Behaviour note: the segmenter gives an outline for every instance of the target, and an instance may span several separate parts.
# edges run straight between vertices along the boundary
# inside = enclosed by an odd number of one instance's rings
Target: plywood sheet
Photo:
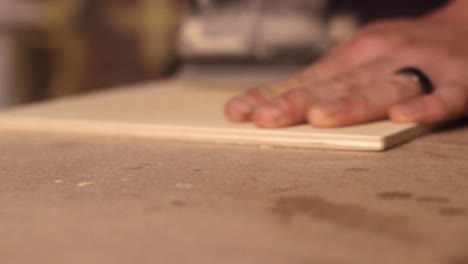
[[[112,91],[62,99],[54,101],[11,109],[0,113],[0,129],[66,133],[95,134],[114,136],[137,137],[219,143],[259,145],[304,148],[316,148],[379,151],[395,146],[423,134],[428,129],[410,124],[396,124],[386,121],[338,129],[319,129],[306,125],[277,129],[259,129],[251,124],[238,124],[227,121],[223,114],[223,106],[227,99],[243,90],[234,84],[208,83],[195,83],[182,80],[176,80],[123,88]]]

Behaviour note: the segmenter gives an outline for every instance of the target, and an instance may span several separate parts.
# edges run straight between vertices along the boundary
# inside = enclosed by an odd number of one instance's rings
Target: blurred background
[[[401,15],[417,15],[443,4],[444,0],[408,1],[285,0],[34,0],[0,0],[0,107],[109,88],[129,84],[189,74],[198,75],[202,72],[227,73],[240,69],[253,73],[252,68],[267,70],[277,67],[299,68],[315,59],[336,43],[352,35],[360,25],[377,18]]]

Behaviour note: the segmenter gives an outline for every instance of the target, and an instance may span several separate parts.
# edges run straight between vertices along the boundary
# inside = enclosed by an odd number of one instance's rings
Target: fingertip
[[[239,97],[231,99],[228,103],[226,103],[224,111],[225,112],[225,116],[231,121],[236,122],[246,122],[250,120],[253,112],[253,107],[240,97]]]
[[[411,118],[401,113],[399,107],[392,107],[389,111],[388,116],[389,114],[389,118],[392,122],[399,123],[409,123],[414,122],[413,118]]]
[[[420,110],[417,103],[415,102],[411,102],[407,103],[401,104],[391,107],[388,114],[391,121],[399,123],[408,123],[419,122],[421,119],[423,114]]]
[[[307,118],[308,122],[312,125],[316,127],[325,128],[332,128],[342,126],[342,122],[343,116],[350,110],[345,103],[341,101],[333,101],[335,102],[323,103],[319,104],[313,107],[308,111]]]
[[[253,113],[252,118],[252,120],[258,128],[275,128],[279,126],[280,126],[279,122],[283,115],[282,111],[279,109],[275,107],[271,106],[264,106]]]
[[[325,113],[319,108],[318,107],[314,107],[309,111],[307,116],[307,120],[309,124],[315,127],[322,128],[331,128],[336,126],[336,124],[335,120]]]

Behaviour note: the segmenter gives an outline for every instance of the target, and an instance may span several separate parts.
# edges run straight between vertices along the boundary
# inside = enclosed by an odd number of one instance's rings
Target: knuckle
[[[409,83],[413,84],[415,82],[413,82],[407,78],[392,78],[391,80],[390,78],[386,84],[388,86],[383,88],[390,90],[388,91],[393,91],[396,98],[404,98],[407,93],[406,92],[408,89]]]
[[[306,108],[309,103],[310,96],[306,90],[307,89],[296,89],[284,93],[280,95],[278,101],[281,102],[287,106],[287,113],[291,118],[295,119],[299,117],[304,115],[304,112]]]
[[[308,93],[306,89],[294,89],[289,91],[288,91],[280,95],[281,96],[279,97],[288,102],[295,102],[302,99],[306,98],[308,95]]]
[[[247,96],[257,102],[262,102],[266,101],[271,97],[270,95],[265,88],[255,87],[257,88],[252,88],[246,91],[245,94]]]
[[[359,83],[347,82],[343,82],[339,84],[342,85],[338,88],[340,88],[339,92],[348,96],[352,96],[360,93],[367,88],[365,85],[360,85]]]
[[[393,78],[389,79],[386,85],[388,86],[383,89],[387,89],[387,91],[391,91],[390,97],[391,96],[392,97],[394,101],[400,101],[421,93],[421,88],[419,84],[407,76],[394,76]]]
[[[315,93],[317,96],[325,98],[330,97],[342,97],[351,95],[358,91],[357,86],[353,84],[350,78],[346,76],[340,76],[323,83],[320,85],[320,89],[315,89]]]
[[[346,106],[347,116],[350,120],[359,121],[359,122],[367,120],[372,116],[376,114],[376,107],[370,99],[369,97],[363,94],[358,94],[345,97],[340,100],[342,104]]]
[[[347,96],[341,99],[344,104],[348,106],[349,109],[353,109],[355,113],[358,112],[363,112],[361,111],[357,111],[355,110],[364,109],[369,109],[372,107],[372,103],[370,99],[366,96],[362,94],[356,94],[348,96]]]

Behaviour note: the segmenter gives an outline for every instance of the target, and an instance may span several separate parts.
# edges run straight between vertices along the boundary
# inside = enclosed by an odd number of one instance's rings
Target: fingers
[[[361,85],[365,85],[365,83],[359,83],[360,79],[353,75],[333,79],[330,81],[314,84],[316,85],[311,85],[306,88],[294,89],[282,94],[274,100],[269,103],[265,104],[260,107],[253,113],[252,120],[257,126],[264,128],[272,128],[288,126],[302,123],[306,121],[307,117],[307,113],[311,106],[321,100],[332,97],[336,98],[353,90]]]
[[[272,89],[257,88],[253,88],[242,94],[231,99],[226,103],[225,110],[225,115],[230,121],[237,122],[243,122],[250,121],[252,113],[261,105],[266,103],[270,101],[274,98],[276,93],[274,93]]]
[[[316,89],[306,88],[293,90],[285,93],[275,100],[265,105],[255,112],[253,120],[259,127],[270,128],[288,126],[302,123],[306,121],[317,127],[331,128],[364,123],[389,117],[395,122],[414,122],[424,124],[432,124],[450,120],[468,114],[468,85],[452,83],[441,88],[431,95],[421,96],[421,87],[408,76],[400,75],[391,75],[391,79],[366,83],[362,82],[362,78],[346,79],[339,82],[323,84]],[[324,90],[331,99],[327,99],[325,94],[321,94]]]
[[[451,83],[439,88],[432,94],[419,97],[415,99],[395,106],[391,108],[389,114],[392,121],[405,123],[410,122],[425,124],[434,124],[454,119],[468,114],[468,84],[463,84]]]
[[[267,128],[274,128],[288,126],[303,123],[306,118],[306,114],[309,107],[314,101],[314,96],[310,89],[303,88],[292,90],[283,94],[278,98],[270,103],[264,105],[254,112],[252,120],[258,127]]]
[[[309,67],[301,73],[297,74],[282,82],[263,87],[254,88],[246,91],[244,93],[233,98],[226,103],[225,110],[225,114],[228,119],[235,122],[240,122],[251,121],[253,113],[261,106],[272,101],[281,94],[289,90],[296,89],[303,86],[307,83],[315,82],[329,78],[333,75],[321,73],[321,64],[317,63]]]
[[[406,76],[393,75],[391,78],[381,82],[376,82],[367,88],[338,99],[317,104],[310,109],[307,116],[310,124],[319,127],[330,128],[358,124],[382,119],[386,117],[389,109],[391,106],[417,96],[421,93],[420,88],[416,83]]]
[[[373,101],[375,96],[380,103],[378,96],[382,96],[382,92],[378,89],[373,89],[376,96],[370,92],[361,92],[370,88],[373,84],[383,76],[387,76],[392,64],[390,61],[383,60],[358,68],[357,70],[333,79],[329,81],[310,85],[306,88],[292,90],[284,93],[274,100],[258,108],[254,113],[252,119],[257,126],[264,128],[270,128],[281,127],[303,123],[307,121],[309,110],[316,105],[324,101],[330,102],[329,104],[341,105],[337,99],[342,98],[350,103],[358,100],[365,95]],[[310,120],[314,125],[320,125],[325,122],[323,117],[318,119],[314,117],[313,122]],[[348,100],[351,96],[345,97],[349,94],[356,94],[353,100]],[[353,109],[358,107],[365,103],[362,99]],[[331,109],[331,107],[324,104],[322,108]],[[396,92],[392,87],[387,93]],[[355,118],[351,118],[351,122],[355,122]],[[405,78],[405,83],[411,82]],[[385,98],[390,98],[388,94]],[[401,96],[407,97],[406,94]],[[368,97],[366,93],[369,93]]]

